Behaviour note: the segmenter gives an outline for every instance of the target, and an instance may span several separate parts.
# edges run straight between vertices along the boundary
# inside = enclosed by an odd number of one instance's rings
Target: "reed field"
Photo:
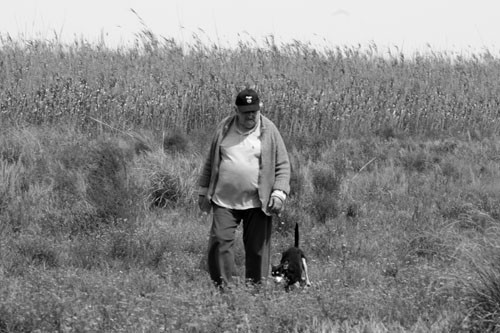
[[[317,50],[307,43],[276,44],[271,37],[262,45],[245,41],[230,50],[199,42],[187,45],[155,35],[146,29],[138,35],[135,47],[114,49],[80,40],[69,45],[49,40],[14,40],[4,36],[0,37],[0,332],[496,332],[500,331],[500,121],[500,57],[488,51],[469,55],[433,53],[406,55],[396,50],[350,47]],[[279,253],[293,243],[293,227],[299,222],[302,248],[308,256],[312,287],[287,291],[270,280],[255,288],[244,284],[244,253],[239,229],[236,262],[240,279],[230,292],[220,293],[211,283],[204,263],[211,217],[200,215],[197,206],[197,176],[217,123],[232,112],[236,92],[248,86],[257,89],[264,103],[262,112],[276,123],[287,145],[293,170],[290,195],[283,215],[274,218],[273,263],[279,261]]]

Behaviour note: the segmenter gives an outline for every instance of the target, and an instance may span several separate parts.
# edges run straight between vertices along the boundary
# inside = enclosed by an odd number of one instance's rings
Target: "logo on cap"
[[[250,96],[246,96],[246,100],[247,104],[251,104],[252,102],[252,98],[254,97]]]

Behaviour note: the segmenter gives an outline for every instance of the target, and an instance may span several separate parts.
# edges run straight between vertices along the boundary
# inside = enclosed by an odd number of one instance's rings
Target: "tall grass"
[[[0,53],[0,332],[62,331],[309,332],[435,332],[496,330],[498,307],[498,226],[500,215],[497,108],[499,60],[487,52],[467,58],[451,57],[445,54],[417,55],[409,59],[400,54],[381,55],[374,45],[366,51],[352,47],[318,51],[304,44],[276,45],[271,41],[261,48],[244,42],[232,50],[196,44],[183,48],[171,41],[143,32],[135,48],[114,50],[77,41],[70,45],[39,41],[2,41]],[[216,292],[205,269],[205,253],[210,222],[196,210],[196,179],[216,121],[232,112],[233,95],[244,85],[254,85],[264,97],[264,113],[273,119],[284,136],[292,162],[292,189],[283,215],[274,219],[273,261],[277,261],[279,252],[293,243],[293,225],[300,223],[301,246],[307,253],[313,287],[285,293],[282,287],[269,282],[257,290],[239,283],[228,295]],[[238,229],[235,258],[239,279],[243,277],[244,257],[241,233]]]
[[[352,47],[341,47],[319,51],[301,42],[277,46],[271,38],[264,47],[241,42],[235,49],[224,49],[199,43],[181,48],[174,40],[160,39],[146,30],[138,40],[135,48],[111,49],[78,41],[68,45],[42,41],[2,41],[0,52],[1,111],[3,124],[33,124],[69,122],[81,130],[99,130],[98,125],[88,117],[99,119],[122,130],[137,126],[165,130],[181,127],[186,132],[197,131],[213,125],[231,110],[235,93],[247,84],[256,87],[262,95],[266,112],[287,136],[309,137],[311,133],[328,137],[348,136],[392,130],[414,134],[468,133],[486,135],[498,132],[499,83],[500,63],[489,51],[469,57],[441,54],[415,54],[412,58],[396,53],[385,54],[372,45],[368,50]]]

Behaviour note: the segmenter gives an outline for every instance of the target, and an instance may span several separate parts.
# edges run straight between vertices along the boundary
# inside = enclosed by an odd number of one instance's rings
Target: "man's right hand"
[[[205,195],[199,195],[198,201],[198,205],[200,209],[203,213],[209,213],[211,209],[211,203],[207,198]]]

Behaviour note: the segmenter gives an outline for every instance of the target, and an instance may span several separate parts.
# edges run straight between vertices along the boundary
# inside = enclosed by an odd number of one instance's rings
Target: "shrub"
[[[321,191],[313,195],[313,206],[311,207],[312,211],[318,222],[325,223],[328,219],[332,219],[336,217],[341,213],[341,209],[339,203],[338,198],[332,193]]]
[[[201,164],[198,160],[199,156],[196,154],[185,155],[181,154],[165,154],[163,150],[157,150],[145,156],[138,158],[135,163],[134,173],[131,174],[132,182],[134,186],[141,190],[144,201],[144,207],[172,208],[181,205],[194,205],[193,201],[194,193],[197,189],[196,184],[198,177],[198,173],[197,169]]]
[[[319,166],[313,170],[312,176],[313,196],[311,207],[311,213],[316,217],[319,222],[324,223],[328,219],[337,217],[341,211],[339,201],[341,181],[342,181],[342,176],[334,169],[330,168],[327,166]]]
[[[340,192],[340,188],[342,179],[342,174],[337,171],[336,169],[326,165],[321,165],[313,169],[312,179],[312,183],[314,191],[321,192],[330,193],[334,196],[338,196]]]
[[[87,179],[87,197],[91,203],[95,206],[98,216],[102,218],[112,218],[127,217],[130,212],[130,198],[127,189],[127,177],[126,162],[120,149],[110,141],[102,141],[97,143],[96,147],[90,150],[88,156],[89,161]]]
[[[304,157],[303,152],[298,150],[294,146],[289,152],[289,156],[291,168],[290,189],[290,197],[294,197],[300,200],[301,199],[305,198],[308,183],[307,180],[307,174],[309,167],[307,162]]]

